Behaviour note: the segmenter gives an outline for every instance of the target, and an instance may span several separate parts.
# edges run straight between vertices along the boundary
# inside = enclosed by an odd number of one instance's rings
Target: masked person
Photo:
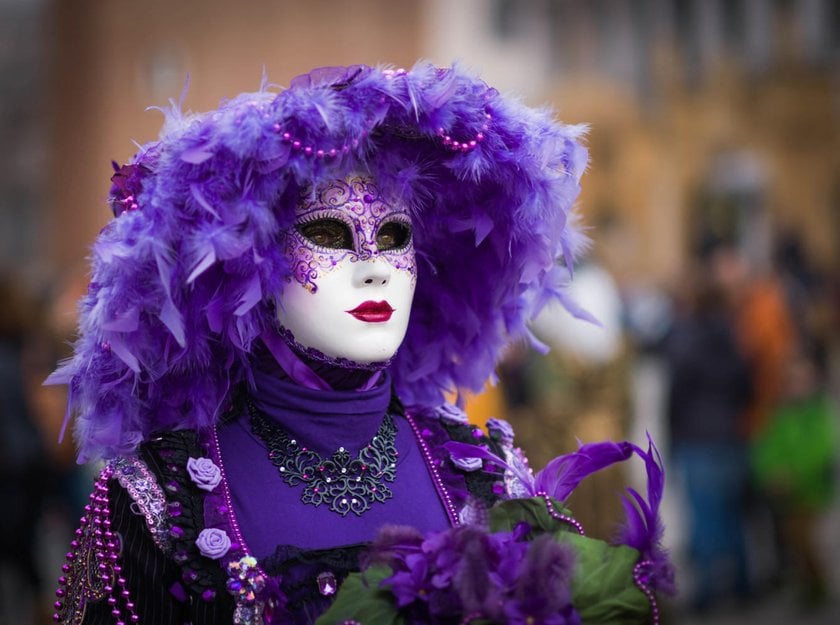
[[[481,389],[508,341],[527,335],[526,322],[546,301],[556,297],[580,314],[564,293],[574,259],[585,243],[571,210],[586,161],[581,126],[562,126],[548,112],[526,108],[459,69],[419,64],[410,71],[359,66],[321,69],[295,79],[286,91],[244,94],[201,116],[170,110],[160,140],[150,143],[114,174],[111,201],[115,216],[94,245],[92,283],[81,303],[80,334],[73,357],[51,379],[68,384],[80,461],[107,460],[64,566],[54,619],[67,623],[311,623],[329,608],[347,579],[356,579],[383,527],[402,526],[416,538],[488,526],[492,507],[505,500],[539,494],[506,424],[491,420],[488,435],[469,424],[462,410],[444,400],[446,392]],[[579,621],[566,584],[561,607],[525,608],[515,596],[477,611],[500,623],[502,609],[561,613]],[[649,585],[627,578],[640,615],[656,610]],[[554,489],[538,505],[565,527],[579,528],[551,502]],[[416,623],[449,617],[418,605],[405,608]],[[509,548],[525,555],[523,525],[504,537]],[[468,611],[466,599],[448,609],[453,613]],[[646,557],[640,547],[632,564]]]

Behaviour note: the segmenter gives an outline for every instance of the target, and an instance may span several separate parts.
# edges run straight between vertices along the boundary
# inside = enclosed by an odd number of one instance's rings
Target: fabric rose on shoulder
[[[490,438],[504,445],[512,445],[514,440],[514,432],[512,427],[507,421],[495,418],[490,418],[487,422],[487,427]]]
[[[468,424],[468,418],[465,412],[460,408],[450,403],[445,403],[433,409],[437,417],[443,422],[455,425],[463,425]]]
[[[221,481],[221,472],[219,468],[213,461],[208,458],[197,458],[189,457],[187,464],[187,470],[192,480],[198,488],[209,492],[214,490]]]
[[[201,531],[195,542],[201,554],[206,557],[213,559],[218,559],[223,557],[229,550],[231,546],[231,542],[229,537],[225,531],[217,528],[206,528]]]

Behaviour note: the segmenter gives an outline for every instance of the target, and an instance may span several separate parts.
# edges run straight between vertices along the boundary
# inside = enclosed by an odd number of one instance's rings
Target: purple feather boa
[[[557,298],[578,315],[582,315],[565,294],[573,260],[587,244],[571,213],[588,154],[579,141],[586,128],[557,123],[549,110],[532,109],[498,92],[458,67],[440,69],[420,62],[410,72],[361,66],[320,69],[294,80],[286,91],[242,94],[207,114],[185,114],[172,105],[159,141],[147,145],[115,176],[111,201],[116,217],[101,233],[92,251],[92,283],[80,306],[80,330],[73,357],[48,379],[72,387],[68,415],[75,414],[80,461],[128,453],[154,431],[211,426],[226,404],[231,386],[250,379],[252,345],[259,335],[274,328],[273,306],[291,274],[277,237],[292,222],[295,199],[305,185],[365,169],[375,176],[386,193],[408,206],[414,219],[419,280],[407,337],[392,366],[396,389],[407,406],[440,405],[444,391],[481,389],[507,342],[528,335],[526,324],[547,300]]]

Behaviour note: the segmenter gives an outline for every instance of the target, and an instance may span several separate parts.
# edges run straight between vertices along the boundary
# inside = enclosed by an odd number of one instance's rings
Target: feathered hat
[[[574,315],[583,316],[565,294],[575,256],[585,244],[571,213],[588,154],[579,141],[586,128],[559,124],[549,110],[530,108],[492,88],[460,67],[440,68],[421,61],[410,71],[362,66],[320,69],[294,79],[286,91],[245,93],[205,114],[183,114],[175,104],[168,111],[160,139],[147,145],[114,175],[110,201],[116,217],[101,232],[92,249],[92,281],[80,304],[80,329],[74,355],[48,381],[70,384],[68,416],[75,415],[80,461],[130,452],[154,431],[212,426],[226,405],[232,386],[250,380],[254,339],[276,324],[272,304],[290,281],[290,266],[278,242],[281,232],[292,225],[296,200],[303,188],[359,170],[369,171],[389,197],[410,207],[419,274],[407,336],[391,366],[396,391],[406,405],[438,406],[447,391],[480,390],[492,374],[501,350],[511,340],[528,334],[526,323],[549,299],[558,298]]]

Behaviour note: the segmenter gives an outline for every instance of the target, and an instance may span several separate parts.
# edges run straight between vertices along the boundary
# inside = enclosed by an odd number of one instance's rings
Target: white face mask
[[[313,198],[300,203],[296,210],[296,225],[285,233],[283,244],[292,267],[292,277],[277,305],[277,316],[281,325],[292,334],[298,343],[334,359],[345,359],[362,364],[387,361],[394,355],[402,342],[407,329],[416,280],[416,268],[410,218],[405,208],[388,204],[371,178],[361,175],[352,175],[340,180],[334,180],[316,189]]]

